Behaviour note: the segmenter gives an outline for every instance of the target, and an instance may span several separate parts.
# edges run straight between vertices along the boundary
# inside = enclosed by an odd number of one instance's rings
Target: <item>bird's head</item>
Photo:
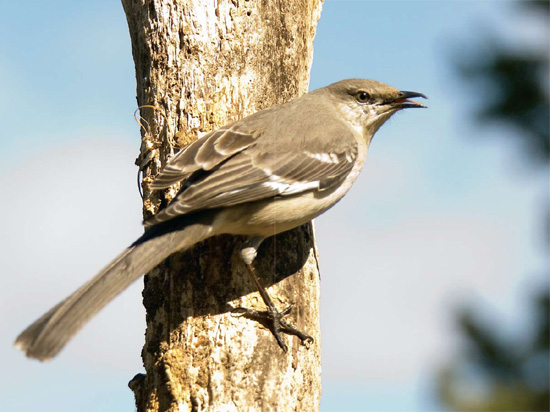
[[[348,79],[332,84],[325,89],[332,94],[339,110],[355,129],[363,134],[368,143],[376,131],[397,111],[408,108],[425,108],[426,106],[416,101],[410,99],[417,97],[428,98],[424,95],[416,92],[402,91],[383,83],[377,81],[361,79]]]

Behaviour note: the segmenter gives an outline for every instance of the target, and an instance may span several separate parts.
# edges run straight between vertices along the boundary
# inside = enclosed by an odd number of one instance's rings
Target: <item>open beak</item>
[[[398,97],[394,100],[392,102],[396,107],[400,109],[407,108],[425,108],[428,107],[414,100],[410,100],[410,98],[414,98],[419,97],[427,99],[425,95],[417,92],[405,91],[401,91]]]

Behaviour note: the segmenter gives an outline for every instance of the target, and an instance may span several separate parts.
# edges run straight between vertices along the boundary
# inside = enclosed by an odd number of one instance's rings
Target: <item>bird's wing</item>
[[[283,151],[264,143],[262,149],[253,146],[240,151],[187,186],[184,186],[180,192],[167,207],[148,220],[145,224],[150,225],[171,219],[179,215],[202,209],[224,207],[281,196],[287,196],[314,190],[325,191],[339,185],[351,171],[358,157],[358,148],[352,135],[347,134],[333,137],[342,140],[350,140],[349,144],[339,145],[332,149],[314,148],[293,151],[294,147],[288,147]]]
[[[238,122],[231,125],[224,127],[212,132],[197,140],[171,158],[163,169],[150,186],[151,190],[165,189],[176,183],[187,180],[192,174],[198,171],[210,171],[232,156],[253,144],[262,133],[261,129],[251,130],[247,130],[242,127],[242,123]]]

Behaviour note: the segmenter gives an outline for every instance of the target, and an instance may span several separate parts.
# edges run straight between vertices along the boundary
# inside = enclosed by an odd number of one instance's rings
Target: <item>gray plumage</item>
[[[184,250],[211,236],[224,233],[247,235],[252,239],[242,253],[244,264],[251,265],[258,247],[264,238],[296,227],[314,218],[338,202],[349,189],[363,166],[369,144],[375,132],[391,115],[403,108],[424,106],[407,98],[426,96],[412,92],[403,92],[382,83],[369,80],[353,79],[339,82],[307,94],[293,101],[264,110],[206,135],[175,155],[151,184],[151,189],[160,190],[181,182],[183,187],[169,205],[144,223],[150,229],[92,279],[67,298],[55,306],[18,336],[15,343],[29,357],[45,360],[55,356],[81,327],[110,301],[142,275],[148,272],[174,252]]]

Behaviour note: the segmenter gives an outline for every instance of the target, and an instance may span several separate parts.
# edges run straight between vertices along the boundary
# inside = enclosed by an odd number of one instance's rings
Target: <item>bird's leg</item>
[[[284,333],[297,336],[303,342],[312,342],[313,338],[299,330],[293,325],[288,323],[283,318],[292,310],[292,305],[279,312],[266,290],[261,283],[259,278],[253,265],[253,261],[256,256],[258,248],[264,238],[255,237],[250,239],[243,247],[241,251],[241,257],[250,276],[254,282],[267,308],[267,311],[258,311],[251,309],[239,307],[234,310],[246,317],[257,321],[269,328],[280,346],[286,353],[287,347],[282,338],[281,333]]]

